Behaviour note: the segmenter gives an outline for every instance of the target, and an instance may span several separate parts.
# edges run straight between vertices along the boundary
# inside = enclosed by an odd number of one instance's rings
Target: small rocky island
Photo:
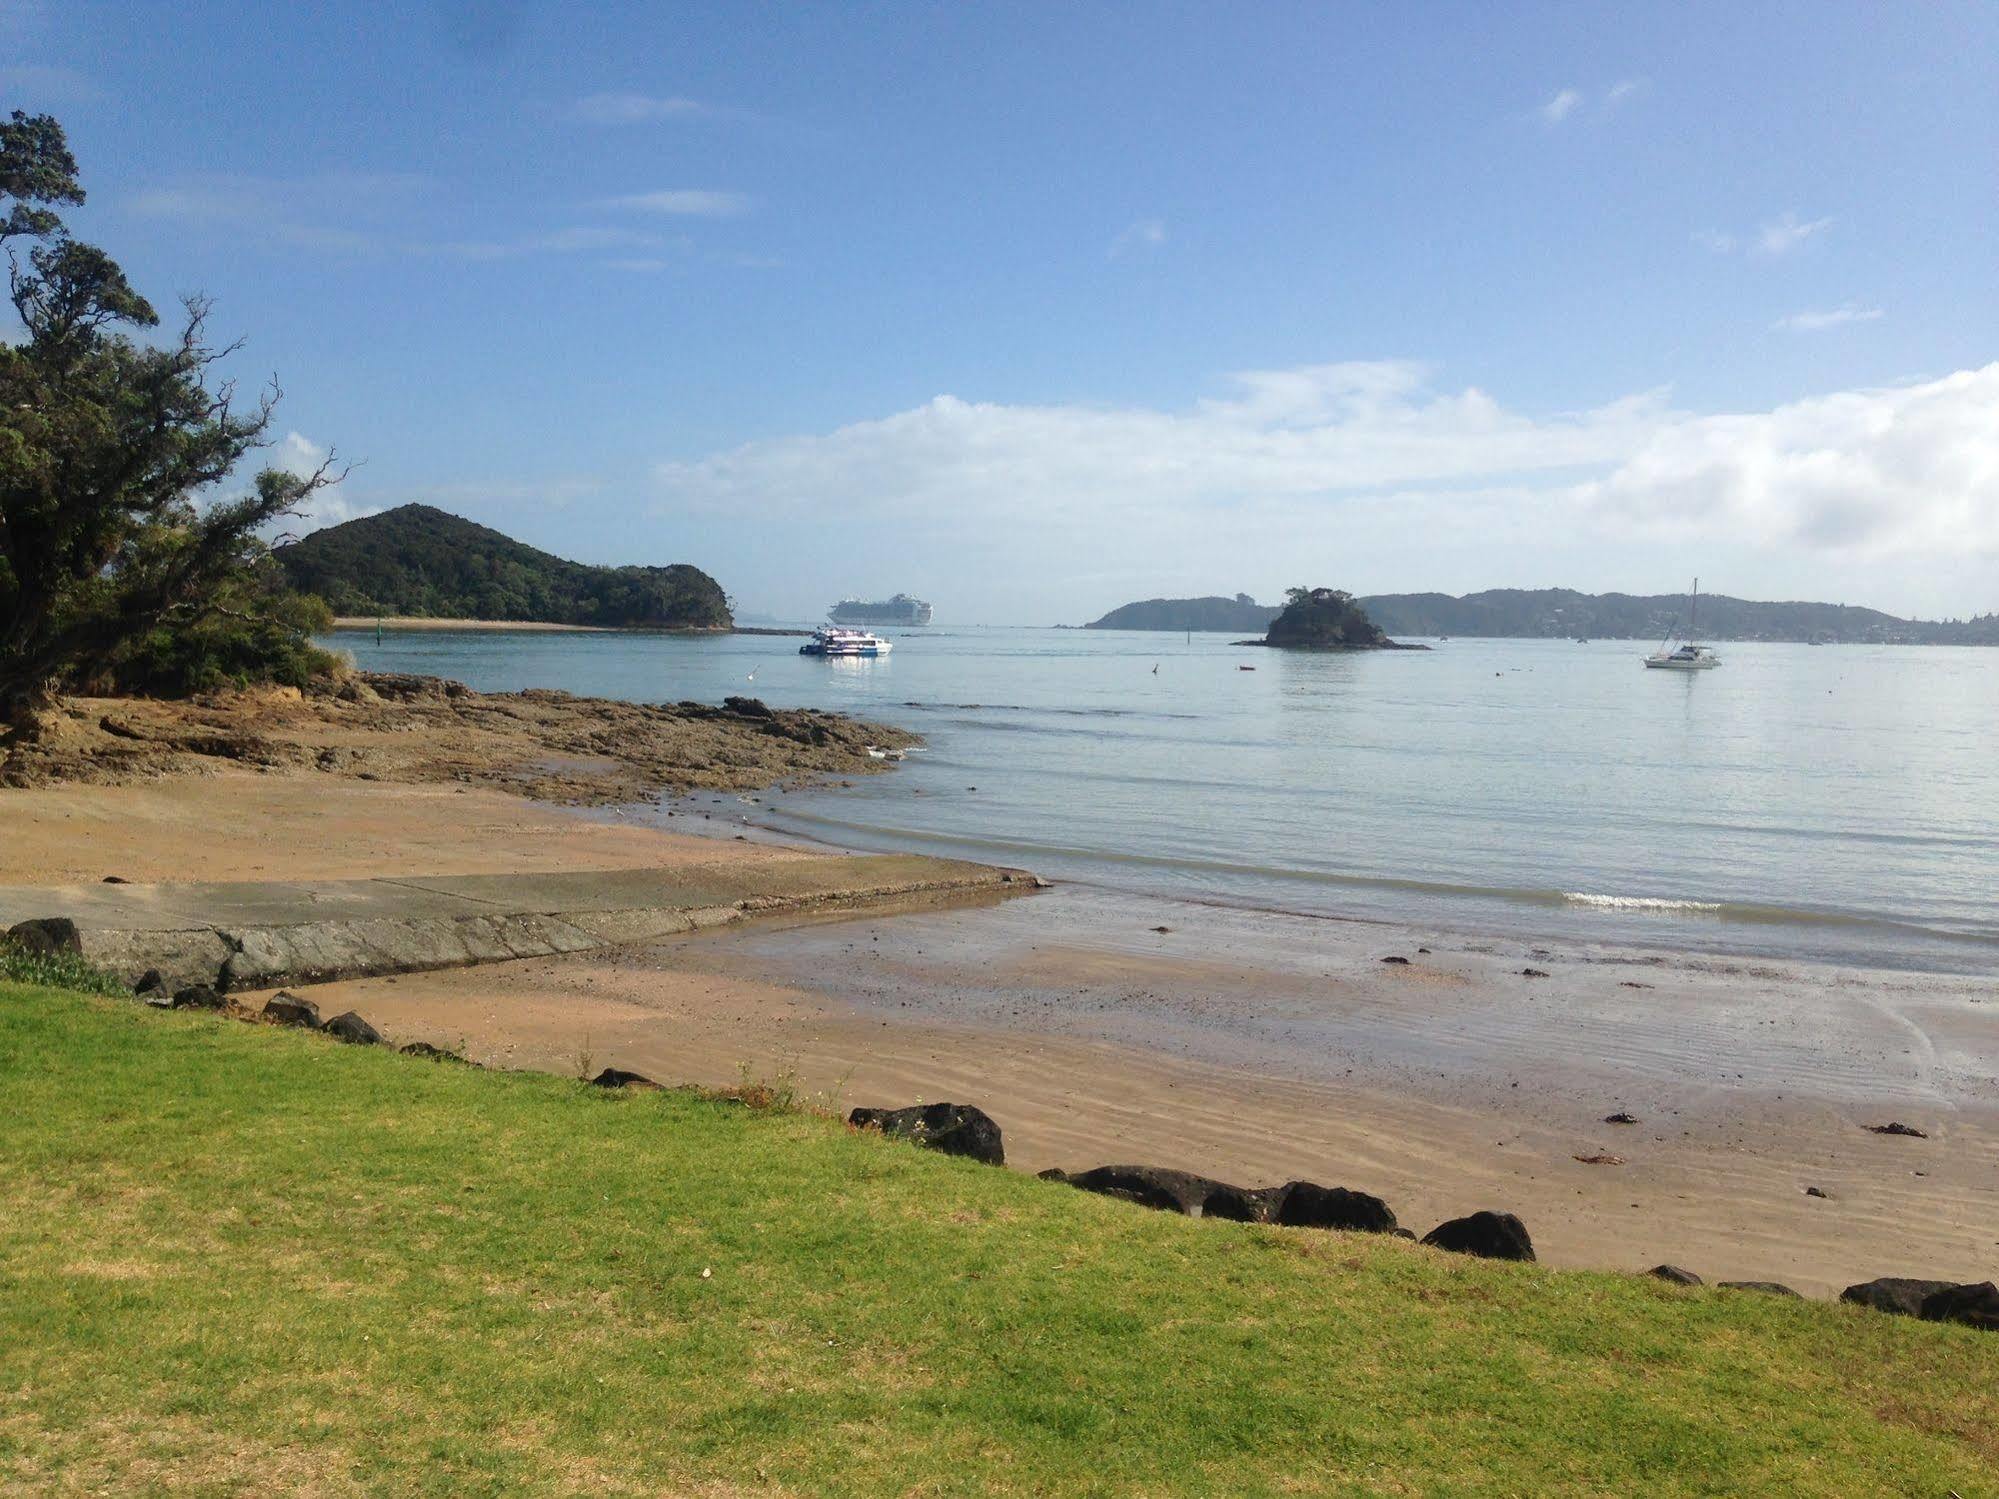
[[[1300,587],[1287,590],[1287,603],[1271,624],[1264,639],[1236,642],[1240,644],[1315,650],[1427,650],[1427,646],[1402,644],[1392,640],[1376,625],[1358,601],[1344,590]]]

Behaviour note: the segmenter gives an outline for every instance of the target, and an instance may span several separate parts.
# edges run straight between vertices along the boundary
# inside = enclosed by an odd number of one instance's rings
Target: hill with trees
[[[1383,627],[1397,634],[1505,637],[1661,639],[1687,627],[1688,598],[1685,594],[1638,596],[1615,593],[1592,595],[1565,589],[1497,589],[1456,597],[1435,593],[1369,596],[1362,601]],[[1966,621],[1907,620],[1874,609],[1821,602],[1763,602],[1702,593],[1697,627],[1703,639],[1848,643],[1999,644],[1999,615],[1985,615]]]
[[[501,532],[426,505],[411,504],[315,532],[274,552],[292,587],[324,599],[336,615],[421,617],[684,630],[723,630],[734,623],[726,595],[713,578],[692,565],[607,567],[569,561],[510,538]]]
[[[1121,606],[1083,628],[1104,629],[1241,632],[1265,629],[1280,611],[1280,606],[1260,605],[1247,593],[1238,593],[1233,599],[1217,596],[1183,599],[1154,598]]]
[[[1687,595],[1588,594],[1566,589],[1495,589],[1460,596],[1420,593],[1361,596],[1356,601],[1379,627],[1392,635],[1521,638],[1661,639],[1686,625]],[[1999,612],[1962,620],[1927,621],[1907,619],[1864,607],[1812,602],[1762,602],[1703,593],[1699,602],[1699,631],[1705,639],[1745,641],[1999,645]],[[1239,593],[1233,601],[1219,597],[1147,600],[1117,608],[1085,628],[1185,631],[1244,631],[1264,628],[1280,611]]]

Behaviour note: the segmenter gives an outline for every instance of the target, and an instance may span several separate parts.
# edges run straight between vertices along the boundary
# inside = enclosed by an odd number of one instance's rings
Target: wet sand
[[[230,767],[210,775],[172,777],[114,786],[71,784],[0,791],[0,885],[65,885],[116,877],[134,882],[373,878],[381,876],[517,873],[586,869],[669,868],[727,857],[779,861],[814,857],[814,850],[768,841],[719,844],[711,838],[675,835],[610,811],[579,814],[478,785],[369,783],[314,773],[269,774]]]
[[[1778,1279],[1816,1295],[1880,1274],[1986,1279],[1999,1267],[1999,987],[1987,981],[1707,960],[1632,950],[1477,941],[1374,924],[1273,916],[1069,888],[1000,908],[768,926],[601,955],[327,986],[312,991],[325,1015],[354,1007],[399,1041],[429,1039],[493,1064],[580,1073],[615,1064],[661,1079],[719,1085],[785,1073],[829,1105],[955,1100],[981,1105],[1004,1127],[1010,1163],[1027,1170],[1140,1160],[1256,1184],[1301,1177],[1377,1192],[1416,1230],[1481,1206],[1520,1212],[1549,1263],[1637,1269],[1672,1260],[1714,1279]],[[1865,1127],[1895,1119],[1926,1130],[1930,1139],[1875,1136]],[[1639,1124],[1603,1123],[1623,1110]]]

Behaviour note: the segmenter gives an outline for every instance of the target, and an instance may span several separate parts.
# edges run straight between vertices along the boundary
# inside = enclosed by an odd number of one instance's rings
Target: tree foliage
[[[118,682],[129,665],[156,688],[190,687],[217,673],[242,681],[264,675],[258,645],[274,646],[290,671],[308,657],[301,610],[287,600],[256,533],[333,478],[327,467],[307,476],[266,468],[243,493],[222,494],[221,485],[266,437],[277,396],[275,387],[246,409],[229,381],[211,382],[215,365],[235,350],[208,341],[206,301],[188,298],[177,336],[140,338],[161,325],[159,316],[105,251],[72,238],[51,205],[83,202],[75,164],[57,121],[16,111],[0,129],[0,240],[7,240],[10,296],[23,332],[0,350],[0,716],[17,717],[70,686]],[[213,660],[184,643],[162,651],[162,639],[178,635],[227,647]],[[193,669],[189,679],[176,682],[163,666],[174,659]]]
[[[401,615],[622,627],[694,629],[727,628],[733,621],[725,594],[713,578],[692,565],[604,567],[572,562],[527,545],[494,530],[427,505],[411,504],[314,533],[275,554],[293,586],[323,598],[341,615]]]

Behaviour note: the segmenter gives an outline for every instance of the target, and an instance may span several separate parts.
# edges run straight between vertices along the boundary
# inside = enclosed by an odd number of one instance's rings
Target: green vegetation
[[[189,297],[179,333],[157,341],[135,336],[159,327],[160,317],[105,251],[72,239],[53,206],[83,203],[76,163],[56,120],[15,111],[0,127],[0,236],[14,261],[10,296],[22,332],[0,346],[0,720],[25,724],[60,692],[90,685],[180,690],[222,681],[296,677],[331,664],[308,644],[305,609],[288,599],[256,534],[334,478],[327,468],[304,476],[267,468],[240,493],[222,492],[243,459],[263,443],[274,414],[275,390],[249,410],[237,409],[230,384],[208,385],[213,367],[233,351],[206,341],[207,302]]]
[[[114,976],[96,968],[76,954],[31,952],[0,934],[0,984],[34,985],[113,997],[130,996],[130,987]]]
[[[214,1018],[0,984],[0,1491],[497,1493],[542,1492],[1738,1494],[1985,1493],[1999,1462],[1999,1401],[1991,1335],[1842,1307],[1457,1258],[1389,1239],[1183,1220],[868,1136],[813,1115],[762,1113],[681,1092],[615,1094],[556,1077],[476,1071]]]
[[[1247,632],[1265,629],[1280,610],[1275,606],[1258,605],[1249,594],[1238,594],[1232,599],[1217,596],[1183,599],[1154,599],[1123,605],[1084,627],[1093,629]]]
[[[1287,590],[1287,604],[1271,623],[1263,643],[1273,646],[1318,649],[1358,649],[1381,648],[1392,643],[1350,593],[1336,589],[1299,587]]]
[[[337,615],[397,615],[614,627],[727,630],[733,622],[727,598],[716,581],[693,565],[603,567],[570,562],[433,507],[411,504],[318,532],[276,553],[294,587],[323,598]]]

